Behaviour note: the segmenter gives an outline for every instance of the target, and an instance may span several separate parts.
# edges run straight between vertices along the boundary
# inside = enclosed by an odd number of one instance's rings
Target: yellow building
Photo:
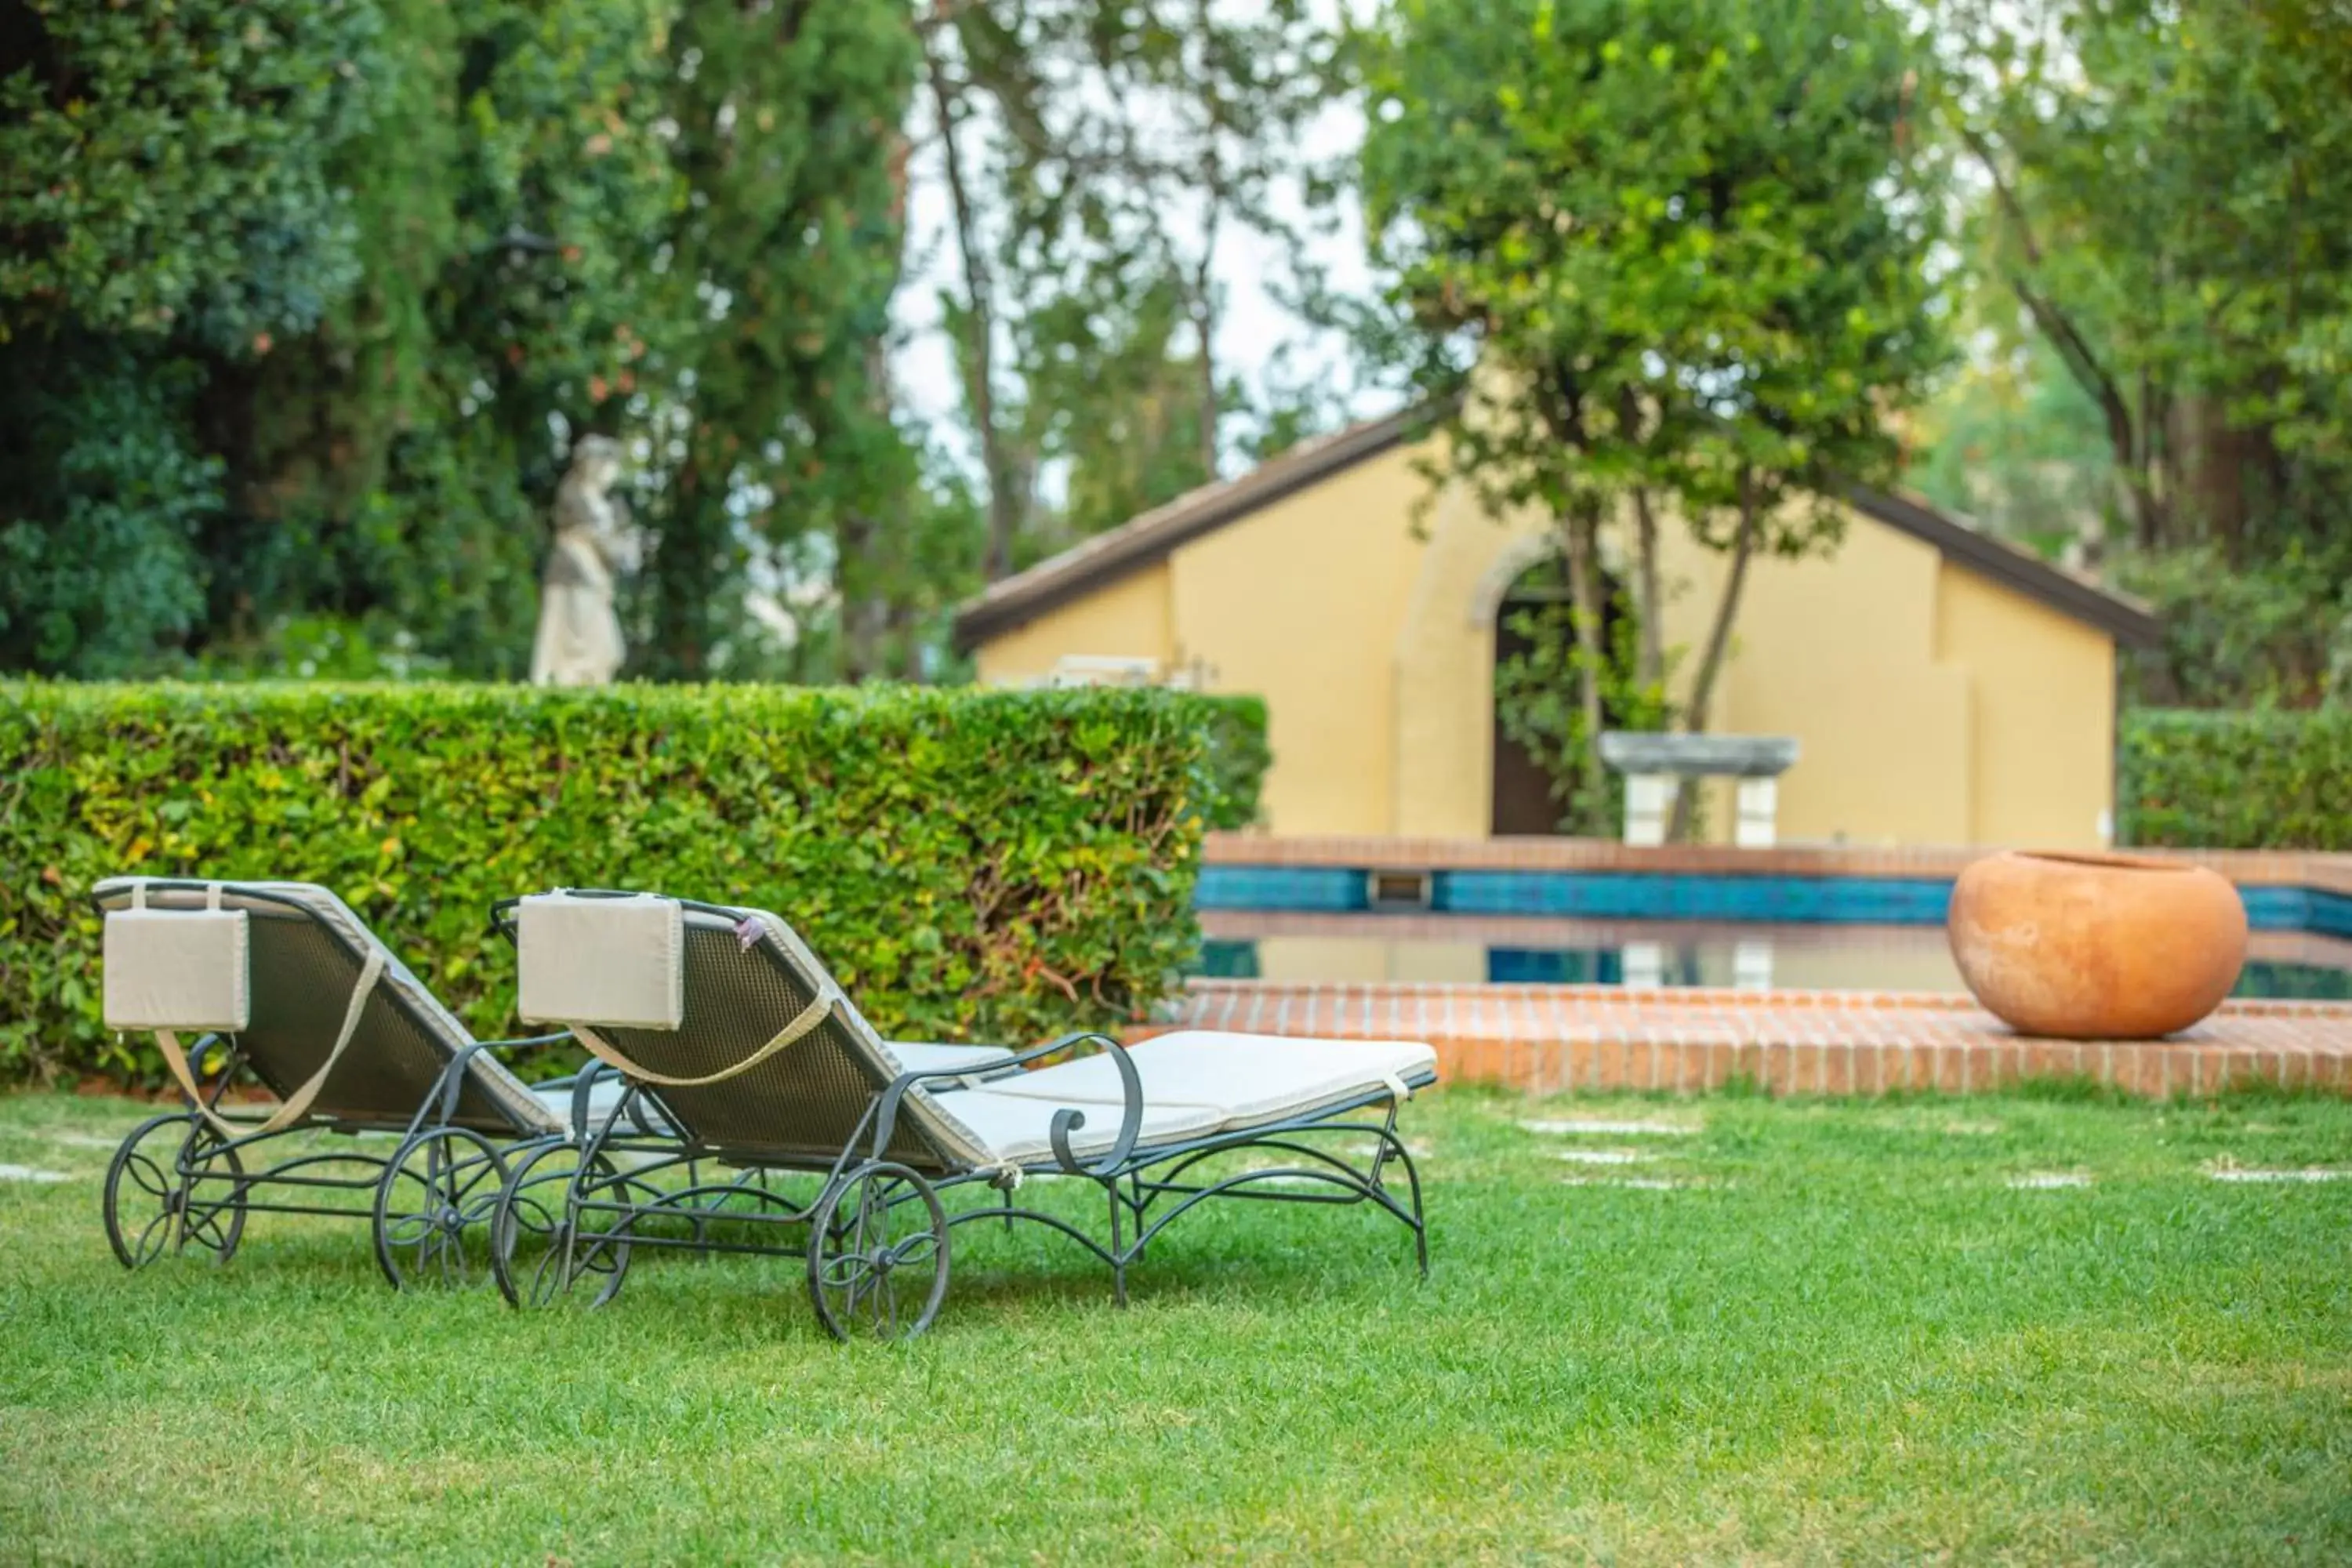
[[[1138,669],[1267,700],[1274,762],[1265,795],[1266,825],[1274,833],[1468,837],[1541,829],[1549,816],[1523,755],[1496,734],[1493,684],[1498,624],[1508,595],[1550,548],[1543,518],[1493,519],[1462,486],[1444,487],[1416,536],[1413,505],[1429,485],[1415,459],[1420,419],[1411,411],[1299,447],[1241,479],[1201,489],[1001,583],[962,609],[957,633],[987,683],[1015,684],[1049,678],[1059,666],[1123,659]],[[2153,642],[2158,627],[2145,609],[1911,500],[1856,489],[1834,554],[1753,562],[1710,725],[1718,731],[1795,736],[1802,750],[1779,789],[1781,842],[2096,847],[2112,823],[2116,644]],[[1726,563],[1671,524],[1661,529],[1666,646],[1696,648],[1705,638]]]

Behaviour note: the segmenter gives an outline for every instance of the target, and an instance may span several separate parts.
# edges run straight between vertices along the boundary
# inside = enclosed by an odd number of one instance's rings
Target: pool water
[[[1426,982],[1950,992],[1965,990],[1941,929],[1917,927],[1612,921],[1601,931],[1545,931],[1541,922],[1493,921],[1472,916],[1250,915],[1230,911],[1204,916],[1207,936],[1192,972],[1204,976],[1310,983],[1423,981]],[[2257,931],[2234,994],[2242,997],[2352,1001],[2352,942],[2296,932]]]

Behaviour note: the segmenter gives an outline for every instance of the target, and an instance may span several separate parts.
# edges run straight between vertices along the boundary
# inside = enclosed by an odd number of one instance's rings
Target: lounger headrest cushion
[[[242,909],[147,909],[142,897],[131,908],[110,910],[105,916],[102,940],[104,1025],[121,1030],[182,1029],[239,1032],[250,1023],[248,916]]]
[[[676,1030],[684,1019],[684,910],[677,901],[648,895],[597,897],[559,892],[522,899],[518,910],[519,1014],[525,1022]]]

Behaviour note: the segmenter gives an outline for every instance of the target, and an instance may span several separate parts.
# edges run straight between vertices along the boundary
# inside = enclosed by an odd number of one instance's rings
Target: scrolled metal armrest
[[[1096,1031],[1077,1031],[1007,1058],[986,1063],[991,1071],[1017,1067],[1090,1040],[1099,1043],[1112,1058],[1120,1076],[1124,1102],[1121,1130],[1110,1152],[1092,1168],[1075,1158],[1068,1134],[1085,1124],[1085,1112],[1072,1107],[1055,1110],[1047,1132],[1056,1163],[1067,1173],[1101,1179],[1125,1163],[1139,1135],[1144,1101],[1139,1074],[1127,1049],[1117,1039]],[[875,1157],[881,1158],[893,1135],[899,1105],[909,1089],[925,1083],[960,1079],[969,1075],[970,1068],[946,1071],[907,1072],[895,1079],[885,1092],[876,1117]]]
[[[466,1071],[475,1056],[486,1053],[493,1055],[518,1047],[552,1044],[570,1037],[566,1032],[546,1036],[499,1041],[478,1041],[471,1043],[455,1054],[444,1071],[441,1083],[440,1119],[445,1124],[454,1119]]]
[[[620,1078],[619,1071],[607,1063],[596,1060],[572,1077],[572,1085],[571,1123],[574,1142],[584,1142],[588,1134],[589,1117],[593,1089],[597,1084],[608,1078]],[[617,1117],[621,1106],[616,1102],[612,1117]]]
[[[1139,1075],[1128,1050],[1117,1041],[1106,1036],[1095,1036],[1104,1043],[1120,1077],[1123,1100],[1121,1125],[1110,1151],[1091,1167],[1076,1158],[1070,1144],[1070,1133],[1085,1125],[1085,1112],[1074,1107],[1056,1110],[1049,1125],[1048,1137],[1056,1163],[1066,1173],[1105,1179],[1123,1166],[1139,1138],[1144,1108]]]
[[[214,1048],[232,1049],[224,1037],[215,1032],[205,1034],[197,1039],[188,1052],[189,1070],[193,1076],[201,1079],[206,1071],[206,1058]]]

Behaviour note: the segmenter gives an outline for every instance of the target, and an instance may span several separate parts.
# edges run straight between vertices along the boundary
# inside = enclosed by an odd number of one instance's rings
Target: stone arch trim
[[[1547,530],[1516,536],[1479,580],[1467,610],[1470,623],[1475,626],[1491,626],[1509,589],[1520,575],[1551,553],[1556,546],[1554,535]],[[1596,541],[1601,569],[1611,576],[1622,577],[1631,566],[1615,530],[1604,527]]]
[[[1513,537],[1477,581],[1467,607],[1467,622],[1474,627],[1490,629],[1511,586],[1523,574],[1552,552],[1553,542],[1549,533],[1539,531]]]

